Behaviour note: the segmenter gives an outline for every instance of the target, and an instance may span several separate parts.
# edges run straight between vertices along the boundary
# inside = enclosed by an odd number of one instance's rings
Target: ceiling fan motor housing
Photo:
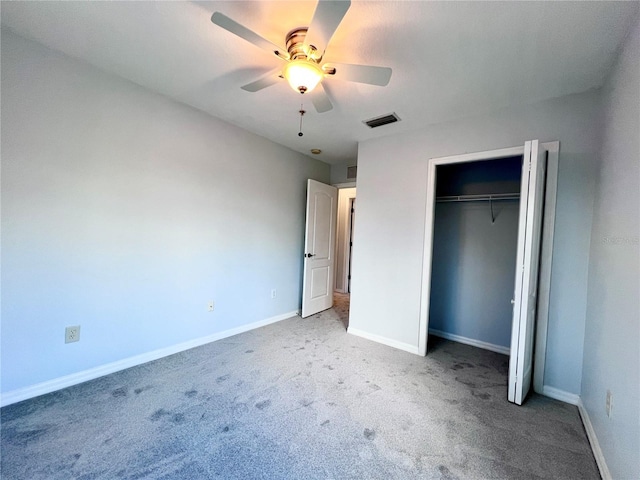
[[[318,53],[317,49],[313,46],[309,46],[309,51],[304,50],[304,44],[308,28],[306,27],[301,27],[291,30],[286,37],[286,47],[291,60],[306,60],[318,63],[321,61],[322,57],[317,55]]]

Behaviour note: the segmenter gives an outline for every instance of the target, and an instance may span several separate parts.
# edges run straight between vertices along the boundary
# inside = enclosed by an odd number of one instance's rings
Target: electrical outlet
[[[277,294],[277,290],[276,289],[272,289],[271,292],[271,297],[272,299],[276,298]]]
[[[77,326],[70,326],[65,328],[65,343],[67,343],[78,342],[80,338],[80,327],[79,325]]]
[[[215,305],[213,300],[210,300],[208,303],[208,311],[210,312],[214,311],[214,305]]]
[[[606,413],[608,417],[611,417],[612,410],[612,406],[613,398],[612,393],[608,390],[607,389],[606,402]]]

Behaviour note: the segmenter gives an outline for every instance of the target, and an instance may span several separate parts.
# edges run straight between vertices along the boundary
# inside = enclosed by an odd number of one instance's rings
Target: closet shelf
[[[492,194],[470,195],[448,196],[442,196],[436,197],[436,202],[459,202],[482,201],[509,200],[520,200],[520,193],[506,193],[504,194]]]

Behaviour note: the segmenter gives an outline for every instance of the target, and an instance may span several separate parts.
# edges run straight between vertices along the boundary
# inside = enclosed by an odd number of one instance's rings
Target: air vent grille
[[[351,167],[347,167],[347,179],[352,180],[352,179],[356,179],[357,175],[357,166],[349,166]]]
[[[392,123],[399,121],[401,119],[394,113],[390,113],[392,114],[388,114],[370,119],[363,122],[371,128],[375,128]]]

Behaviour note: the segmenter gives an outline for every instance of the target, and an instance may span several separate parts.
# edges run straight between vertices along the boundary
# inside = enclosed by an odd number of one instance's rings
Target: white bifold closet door
[[[535,329],[538,281],[538,272],[545,179],[546,157],[547,151],[539,147],[538,140],[525,142],[521,191],[515,282],[513,305],[513,318],[509,368],[508,401],[521,405],[531,387],[533,368],[533,344]]]
[[[307,189],[307,203],[304,260],[302,306],[301,314],[303,318],[332,307],[333,301],[334,271],[335,237],[337,206],[337,188],[309,179]]]

